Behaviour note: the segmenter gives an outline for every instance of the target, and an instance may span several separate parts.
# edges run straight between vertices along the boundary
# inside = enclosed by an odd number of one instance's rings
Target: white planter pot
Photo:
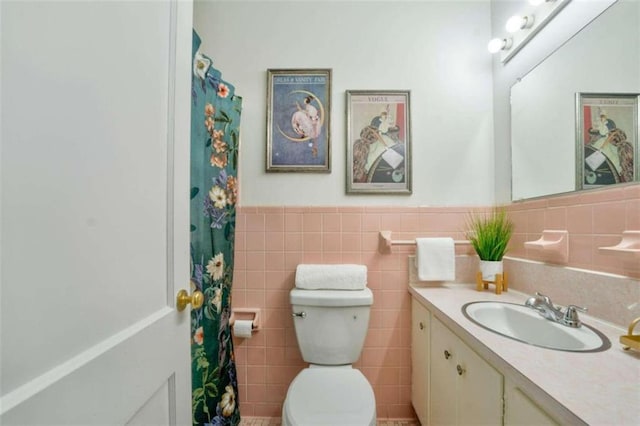
[[[480,260],[480,270],[482,274],[483,280],[484,281],[496,282],[496,277],[495,279],[496,274],[503,274],[503,261],[490,261]]]

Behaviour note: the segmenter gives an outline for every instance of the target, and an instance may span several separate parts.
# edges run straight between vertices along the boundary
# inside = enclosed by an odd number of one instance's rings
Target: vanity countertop
[[[422,286],[417,284],[409,286],[409,292],[474,350],[536,401],[551,415],[564,424],[586,423],[592,425],[640,425],[640,353],[633,350],[623,351],[618,337],[627,331],[585,314],[580,315],[582,322],[599,330],[611,340],[611,348],[603,352],[579,353],[554,350],[533,346],[498,335],[477,325],[465,317],[461,309],[465,303],[481,300],[509,302],[522,304],[530,296],[513,290],[498,295],[489,290],[478,292],[473,284],[445,284],[437,286]]]

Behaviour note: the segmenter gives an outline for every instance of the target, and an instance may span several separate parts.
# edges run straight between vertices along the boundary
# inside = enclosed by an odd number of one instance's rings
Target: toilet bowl
[[[376,407],[373,389],[363,374],[351,365],[359,359],[364,344],[373,297],[371,290],[364,285],[356,290],[352,284],[347,282],[344,289],[336,288],[335,281],[325,289],[314,289],[294,288],[290,293],[296,336],[304,361],[310,364],[295,377],[289,387],[282,411],[282,426],[309,426],[314,425],[337,426],[376,426]],[[335,264],[327,268],[336,268]]]
[[[376,426],[376,417],[375,398],[370,384],[360,371],[349,366],[345,367],[330,367],[321,366],[317,367],[312,365],[299,373],[289,387],[282,414],[282,426],[303,426],[312,425],[337,426]]]

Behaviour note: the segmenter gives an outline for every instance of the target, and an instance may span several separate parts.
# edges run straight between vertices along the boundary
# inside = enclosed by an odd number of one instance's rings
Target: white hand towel
[[[301,264],[296,267],[295,284],[296,288],[307,289],[348,290],[361,290],[367,287],[367,268],[365,265],[347,264]]]
[[[417,238],[416,259],[419,280],[424,281],[451,281],[455,280],[455,246],[452,238]]]

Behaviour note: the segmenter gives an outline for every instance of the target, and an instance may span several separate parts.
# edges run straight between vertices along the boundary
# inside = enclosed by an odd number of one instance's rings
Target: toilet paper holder
[[[229,324],[232,328],[236,320],[252,320],[252,332],[259,331],[261,326],[260,308],[233,308],[229,321]]]

